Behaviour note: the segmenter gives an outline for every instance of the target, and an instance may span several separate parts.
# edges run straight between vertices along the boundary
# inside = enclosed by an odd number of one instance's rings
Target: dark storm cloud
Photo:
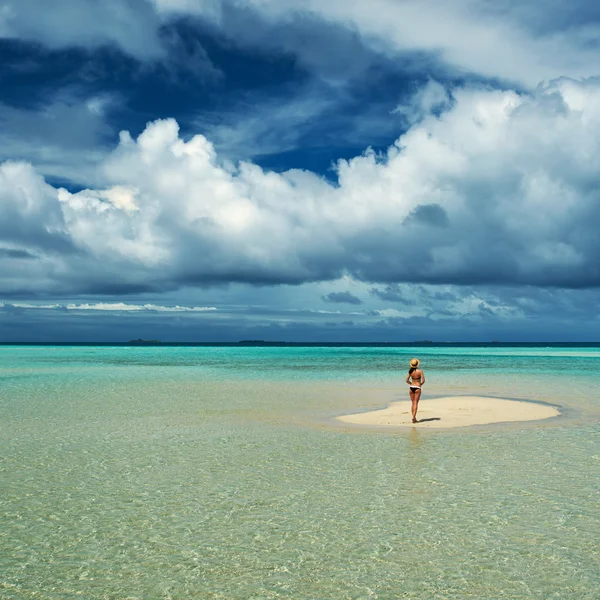
[[[139,308],[134,305],[84,303],[75,305],[13,302],[0,307],[0,341],[125,341],[139,337],[167,341],[237,341],[241,339],[261,339],[275,341],[354,341],[409,342],[427,339],[438,341],[528,341],[596,340],[600,338],[600,320],[597,307],[600,303],[600,291],[550,290],[531,288],[484,288],[458,289],[453,311],[442,308],[450,305],[438,302],[435,311],[426,315],[394,316],[394,311],[364,311],[352,315],[305,309],[281,310],[280,300],[275,300],[271,311],[266,307],[223,307],[216,311],[189,312],[183,306],[173,313],[173,308],[145,304]],[[276,296],[281,290],[272,289],[269,296]],[[424,292],[434,292],[436,288],[424,288]]]
[[[111,282],[103,281],[98,282],[90,282],[82,293],[97,296],[127,296],[159,291],[163,292],[169,290],[168,286],[164,286],[159,284],[145,283],[139,283],[124,281],[115,281]]]
[[[350,292],[346,291],[347,292],[333,292],[321,297],[325,302],[334,303],[344,303],[356,305],[362,304],[362,300]]]
[[[600,289],[549,289],[524,286],[522,287],[502,287],[486,290],[485,294],[487,303],[491,305],[495,303],[514,306],[518,310],[529,320],[536,319],[563,318],[567,321],[575,322],[584,327],[591,325],[600,315]]]

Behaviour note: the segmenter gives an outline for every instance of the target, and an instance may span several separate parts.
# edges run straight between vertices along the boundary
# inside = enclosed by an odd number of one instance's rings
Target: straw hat
[[[412,368],[416,368],[418,367],[420,363],[419,359],[415,358],[414,358],[410,360],[410,367]]]

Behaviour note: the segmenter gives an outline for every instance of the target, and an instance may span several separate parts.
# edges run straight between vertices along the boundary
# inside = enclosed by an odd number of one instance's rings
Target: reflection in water
[[[415,496],[424,496],[428,494],[429,490],[429,483],[427,475],[430,461],[427,452],[427,445],[425,437],[416,427],[412,427],[408,435],[407,458],[407,463],[410,474],[411,482],[409,490],[410,495]]]
[[[423,437],[416,427],[412,427],[410,431],[408,436],[409,444],[409,448],[417,450],[422,447],[424,442]]]

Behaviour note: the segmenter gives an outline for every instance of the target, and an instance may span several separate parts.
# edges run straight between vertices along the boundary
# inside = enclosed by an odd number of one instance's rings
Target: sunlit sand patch
[[[541,420],[559,416],[559,411],[554,407],[537,403],[477,396],[457,396],[420,400],[417,417],[418,421],[414,426],[421,428],[453,428],[507,422],[516,422]],[[383,427],[398,427],[413,426],[411,420],[410,401],[393,402],[385,409],[353,414],[337,417],[339,421],[349,424]]]

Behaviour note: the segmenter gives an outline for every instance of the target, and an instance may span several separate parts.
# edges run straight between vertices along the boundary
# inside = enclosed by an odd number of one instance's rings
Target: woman
[[[425,377],[423,371],[418,368],[420,363],[420,362],[416,357],[410,360],[410,368],[406,379],[406,383],[409,384],[409,393],[412,405],[411,407],[412,417],[412,423],[417,423],[417,419],[416,416],[418,408],[418,404],[421,394],[421,389],[425,382]]]

